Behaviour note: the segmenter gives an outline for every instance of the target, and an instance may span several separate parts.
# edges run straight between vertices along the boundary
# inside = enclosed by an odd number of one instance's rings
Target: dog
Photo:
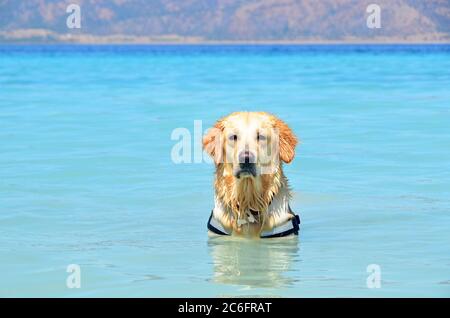
[[[275,116],[265,112],[235,112],[217,121],[203,138],[203,148],[211,157],[215,164],[215,179],[214,183],[215,195],[215,205],[208,222],[208,229],[210,234],[267,238],[271,237],[292,236],[298,234],[300,219],[290,210],[289,201],[291,196],[287,178],[283,172],[283,163],[289,163],[294,159],[296,146],[298,142],[297,138],[287,124]]]

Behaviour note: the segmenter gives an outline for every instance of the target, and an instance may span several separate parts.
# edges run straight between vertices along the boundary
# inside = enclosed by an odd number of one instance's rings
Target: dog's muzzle
[[[238,179],[239,178],[244,175],[252,175],[254,178],[256,175],[256,160],[255,156],[252,152],[245,150],[247,151],[242,151],[239,155],[239,168],[236,173],[235,175]]]

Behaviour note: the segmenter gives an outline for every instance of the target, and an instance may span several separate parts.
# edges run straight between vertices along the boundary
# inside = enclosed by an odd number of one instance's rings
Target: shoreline
[[[59,44],[88,45],[207,45],[211,46],[218,45],[280,45],[379,45],[403,44],[407,45],[420,44],[450,44],[450,34],[442,33],[427,33],[404,36],[386,36],[358,37],[349,35],[335,39],[331,39],[316,37],[301,37],[294,39],[273,39],[225,40],[213,40],[195,36],[182,36],[174,34],[161,35],[157,36],[146,36],[121,34],[99,35],[84,33],[79,30],[69,33],[59,33],[45,29],[22,29],[11,31],[0,31],[0,44],[24,44],[28,45],[39,44],[44,45],[48,44],[53,45]]]
[[[433,45],[450,45],[450,41],[432,41],[428,42],[406,41],[392,41],[386,42],[376,41],[357,41],[353,42],[345,41],[331,41],[327,42],[323,41],[318,42],[306,41],[294,41],[290,42],[282,41],[213,41],[191,42],[166,42],[162,41],[148,42],[37,42],[30,42],[0,41],[0,46],[60,46],[58,45],[65,46],[353,46],[381,46],[385,45],[394,46],[410,46]]]

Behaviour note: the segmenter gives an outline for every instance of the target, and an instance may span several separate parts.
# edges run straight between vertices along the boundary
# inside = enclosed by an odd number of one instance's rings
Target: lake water
[[[210,296],[341,297],[450,296],[450,46],[58,46],[0,46],[0,296],[98,297],[103,296]],[[192,133],[192,160],[194,156],[194,120],[201,120],[204,131],[220,117],[237,110],[263,110],[272,112],[286,121],[302,141],[294,161],[285,167],[294,192],[292,207],[303,219],[299,239],[244,240],[224,237],[208,239],[206,223],[213,205],[213,165],[206,163],[173,163],[170,152],[178,140],[170,140],[173,129],[185,127]],[[67,288],[68,264],[80,265],[81,288]],[[381,288],[368,288],[367,278],[381,277]]]

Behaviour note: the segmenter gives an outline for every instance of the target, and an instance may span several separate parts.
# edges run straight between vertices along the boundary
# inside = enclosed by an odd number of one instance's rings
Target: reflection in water
[[[297,237],[270,239],[253,240],[241,239],[230,237],[211,237],[208,241],[209,252],[212,258],[214,268],[214,275],[213,279],[216,283],[242,285],[253,287],[282,287],[290,285],[297,279],[287,274],[292,268],[294,263],[298,262],[298,255],[299,245]]]

